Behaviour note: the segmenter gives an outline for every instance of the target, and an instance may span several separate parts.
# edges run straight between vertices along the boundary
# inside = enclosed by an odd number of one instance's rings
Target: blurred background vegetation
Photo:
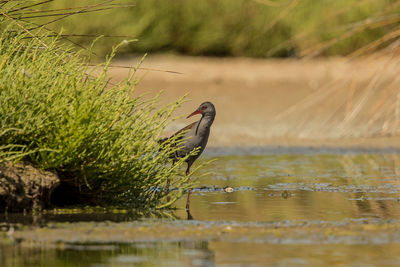
[[[83,0],[78,2],[65,0],[56,0],[40,5],[36,8],[49,10],[60,9],[64,10],[49,12],[53,15],[48,17],[41,14],[35,19],[34,8],[15,14],[21,18],[28,17],[58,32],[62,30],[63,34],[87,36],[68,36],[72,41],[86,47],[90,45],[94,36],[101,35],[117,37],[121,39],[137,39],[137,41],[124,50],[125,53],[168,52],[191,55],[269,57],[347,55],[379,39],[373,49],[384,47],[397,36],[394,32],[399,29],[400,0],[326,0],[322,1],[306,0],[285,0],[281,1],[265,0],[148,0],[126,1],[108,1],[110,6],[118,4],[134,4],[134,7],[104,10],[104,16],[85,12],[85,7],[99,4],[94,0]],[[117,38],[104,38],[95,45],[95,50],[100,56],[109,52],[111,44],[115,44]],[[83,13],[77,16],[65,16],[70,11]],[[63,17],[62,21],[57,19]]]

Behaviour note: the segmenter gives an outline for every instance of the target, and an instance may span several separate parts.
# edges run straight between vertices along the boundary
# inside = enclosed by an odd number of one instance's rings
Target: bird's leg
[[[190,210],[186,210],[187,214],[187,220],[193,220],[194,219],[190,212]]]
[[[190,166],[188,162],[188,166],[185,173],[187,177],[190,173]]]
[[[191,190],[193,189],[189,188],[188,191],[187,201],[186,206],[186,211],[189,212],[190,215],[189,208],[190,210],[190,200]],[[191,163],[189,162],[188,161],[188,165],[185,173],[187,177],[189,175],[190,171]],[[188,180],[189,182],[189,179]]]
[[[188,193],[186,207],[186,211],[189,212],[190,208],[190,201],[191,189],[188,189]]]

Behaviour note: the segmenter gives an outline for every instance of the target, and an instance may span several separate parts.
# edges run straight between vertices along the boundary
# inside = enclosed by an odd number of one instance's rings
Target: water
[[[348,218],[363,218],[400,219],[400,167],[399,154],[306,154],[300,155],[296,154],[288,155],[276,155],[224,156],[207,169],[212,174],[201,180],[201,185],[206,187],[193,195],[192,202],[193,206],[192,215],[197,220],[258,221],[299,220],[305,219],[312,220],[342,220]],[[221,189],[229,185],[236,190],[232,193],[225,193],[221,191],[208,192],[209,188],[217,187]],[[178,206],[184,206],[184,198]]]
[[[0,216],[2,231],[0,241],[0,266],[192,266],[397,266],[400,261],[400,166],[400,155],[392,152],[376,153],[345,153],[339,150],[318,152],[262,153],[257,154],[238,153],[234,155],[219,152],[207,155],[219,159],[198,174],[210,173],[199,180],[199,185],[192,194],[190,220],[184,208],[186,199],[181,199],[177,204],[177,210],[163,213],[144,214],[122,211],[64,210],[37,215],[9,214]],[[232,187],[233,192],[224,192],[225,187]]]

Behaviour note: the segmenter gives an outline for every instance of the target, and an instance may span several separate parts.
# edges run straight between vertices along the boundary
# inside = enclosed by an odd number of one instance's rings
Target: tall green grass
[[[240,56],[267,57],[337,55],[346,55],[380,38],[399,26],[400,1],[396,0],[326,0],[322,1],[308,0],[286,0],[282,1],[248,0],[138,0],[133,8],[109,10],[106,16],[112,18],[105,24],[101,17],[91,14],[84,14],[47,25],[57,30],[62,29],[67,33],[118,35],[131,35],[139,40],[123,50],[130,53],[157,52],[173,52],[192,55]],[[66,0],[57,0],[43,6],[43,8],[61,8],[90,5],[99,2],[94,0],[85,0],[73,4]],[[99,43],[96,50],[100,56],[104,53],[112,40],[106,38]],[[88,47],[91,42],[90,38],[81,36],[71,38],[80,44]],[[42,17],[37,19],[38,23],[50,21],[55,18]],[[124,4],[130,1],[116,1]]]
[[[183,176],[180,167],[184,162],[184,157],[174,165],[170,164],[168,157],[175,150],[169,141],[160,146],[158,140],[165,127],[171,120],[171,113],[182,103],[182,99],[163,107],[158,106],[157,98],[146,100],[134,95],[135,81],[133,71],[127,79],[116,84],[111,83],[107,74],[108,65],[115,53],[115,48],[105,63],[93,69],[70,45],[60,44],[58,37],[46,38],[50,32],[42,28],[34,31],[28,29],[32,24],[13,19],[3,10],[4,15],[0,17],[1,32],[0,41],[0,160],[25,160],[40,168],[57,172],[62,182],[79,189],[82,198],[89,199],[94,203],[120,204],[125,203],[134,207],[149,208],[169,206],[182,195],[183,191],[190,186],[189,177]],[[170,192],[169,187],[176,189]]]

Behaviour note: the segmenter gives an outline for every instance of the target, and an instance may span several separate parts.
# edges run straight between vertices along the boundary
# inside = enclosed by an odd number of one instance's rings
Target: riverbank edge
[[[0,212],[21,212],[25,210],[40,210],[50,206],[52,193],[60,184],[60,178],[53,172],[40,170],[27,162],[20,162],[16,163],[8,162],[0,162]]]

